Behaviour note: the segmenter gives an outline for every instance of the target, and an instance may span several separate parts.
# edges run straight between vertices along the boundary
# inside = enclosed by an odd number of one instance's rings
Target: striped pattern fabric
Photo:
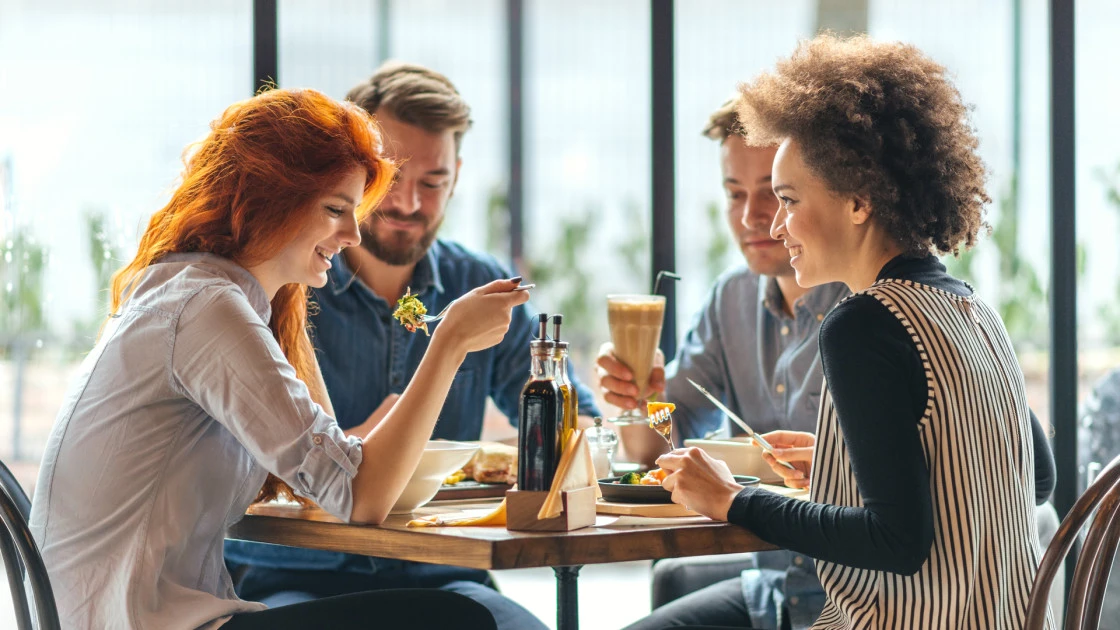
[[[1034,514],[1034,473],[1032,436],[1023,376],[1000,318],[981,301],[906,280],[882,280],[864,291],[889,309],[910,333],[923,363],[929,387],[928,403],[919,427],[924,457],[929,468],[934,521],[934,538],[930,558],[912,577],[818,561],[818,573],[829,599],[813,629],[946,629],[1009,630],[1023,628],[1033,578],[1040,558]],[[811,486],[813,501],[843,506],[863,506],[827,383],[819,415]]]

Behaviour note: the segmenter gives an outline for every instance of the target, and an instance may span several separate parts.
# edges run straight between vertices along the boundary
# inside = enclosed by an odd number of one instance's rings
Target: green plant
[[[0,331],[4,332],[4,346],[11,346],[19,338],[31,335],[40,335],[44,333],[46,325],[43,303],[45,274],[48,258],[47,248],[39,243],[25,228],[17,228],[13,235],[0,245]]]
[[[487,229],[486,240],[486,251],[500,259],[508,260],[510,256],[510,221],[507,190],[501,185],[493,185],[487,195],[486,212]]]
[[[705,251],[705,259],[706,283],[711,284],[733,261],[732,256],[733,252],[732,241],[728,236],[724,224],[724,217],[725,211],[722,204],[712,201],[705,206],[705,215],[708,222],[709,230],[712,236]]]
[[[83,212],[88,250],[88,257],[94,276],[95,296],[92,315],[78,320],[74,326],[74,351],[85,353],[100,327],[109,313],[110,298],[109,293],[112,275],[123,263],[123,252],[114,244],[106,212],[98,208],[88,208]]]
[[[114,246],[108,229],[106,216],[104,212],[99,210],[87,210],[84,215],[87,233],[87,241],[89,248],[89,258],[95,274],[95,285],[97,290],[96,309],[96,315],[101,318],[108,314],[109,297],[108,293],[113,273],[123,264],[122,255],[118,247]]]
[[[1048,342],[1049,311],[1046,291],[1042,284],[1037,265],[1044,262],[1023,255],[1019,246],[1019,222],[1016,181],[1013,175],[1008,193],[999,198],[996,204],[997,213],[992,222],[991,242],[996,246],[999,284],[989,298],[998,311],[1013,342],[1018,349],[1045,347]],[[947,258],[946,264],[952,274],[974,284],[976,280],[974,265],[976,250],[969,250],[954,258]]]
[[[1105,337],[1108,342],[1114,344],[1120,344],[1120,279],[1118,279],[1113,288],[1113,299],[1099,306],[1097,312],[1103,325]],[[1105,187],[1105,194],[1108,205],[1114,209],[1120,217],[1120,162],[1113,168],[1111,173],[1101,170],[1097,171],[1097,177]]]
[[[567,336],[573,347],[573,351],[588,351],[593,341],[591,337],[594,325],[591,301],[594,297],[587,289],[592,282],[590,258],[588,248],[593,225],[592,217],[597,214],[592,207],[580,216],[561,219],[557,231],[544,250],[552,254],[547,256],[535,256],[527,261],[528,277],[539,286],[542,294],[549,297],[554,309],[564,315]]]
[[[652,276],[650,269],[652,260],[650,227],[647,214],[643,209],[642,205],[632,199],[628,199],[623,205],[623,209],[626,225],[631,226],[618,243],[615,250],[621,258],[630,278],[638,283],[632,291],[640,293],[646,290],[642,283],[650,282]]]

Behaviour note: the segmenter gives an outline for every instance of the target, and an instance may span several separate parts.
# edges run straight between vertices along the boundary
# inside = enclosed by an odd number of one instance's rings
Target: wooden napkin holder
[[[507,509],[507,529],[522,531],[569,531],[594,525],[596,518],[596,488],[591,486],[561,492],[562,510],[559,515],[551,518],[539,519],[538,514],[548,495],[549,491],[527,491],[511,490],[506,493]]]
[[[596,518],[596,505],[600,492],[595,477],[594,468],[585,434],[582,430],[575,430],[568,438],[549,491],[529,491],[511,490],[506,494],[507,508],[507,529],[526,531],[568,531],[594,525]]]

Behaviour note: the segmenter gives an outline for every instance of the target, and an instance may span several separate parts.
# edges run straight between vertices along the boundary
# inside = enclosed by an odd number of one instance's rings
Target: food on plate
[[[466,473],[461,469],[456,471],[446,478],[443,483],[445,485],[453,485],[457,484],[462,481],[466,478]]]
[[[517,470],[517,448],[513,446],[499,443],[483,443],[472,459],[464,466],[463,471],[465,475],[481,483],[489,483],[512,484],[516,482]]]
[[[640,485],[662,485],[663,481],[668,475],[667,471],[659,468],[656,468],[646,473],[640,480]]]
[[[642,473],[627,473],[619,477],[616,483],[623,485],[636,485],[642,481]]]
[[[657,468],[643,474],[636,472],[625,473],[616,483],[622,485],[653,485],[660,486],[668,475],[667,471]]]
[[[426,335],[430,334],[428,330],[427,325],[423,318],[427,312],[426,308],[416,295],[412,294],[409,287],[404,295],[397,302],[397,307],[394,311],[392,316],[400,322],[410,333],[414,332],[418,329],[422,329]]]

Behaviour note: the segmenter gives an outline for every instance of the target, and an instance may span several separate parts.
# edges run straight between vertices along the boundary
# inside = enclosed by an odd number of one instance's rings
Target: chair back
[[[1070,630],[1098,629],[1101,610],[1111,568],[1120,538],[1120,456],[1117,456],[1102,472],[1077,501],[1065,518],[1043,556],[1032,589],[1026,625],[1026,630],[1041,630],[1045,627],[1048,597],[1055,576],[1075,542],[1083,525],[1093,517],[1075,568],[1065,618],[1065,629]]]
[[[29,522],[31,501],[19,482],[7,466],[0,460],[0,484],[9,494],[12,499],[15,503],[25,522]]]
[[[4,530],[0,532],[0,554],[3,558],[17,618],[17,625],[20,630],[32,630],[32,617],[26,593],[23,587],[24,569],[26,568],[35,605],[36,627],[40,630],[60,630],[60,623],[53,592],[43,560],[28,526],[28,517],[30,510],[30,501],[8,468],[0,461],[0,518],[4,525]]]

